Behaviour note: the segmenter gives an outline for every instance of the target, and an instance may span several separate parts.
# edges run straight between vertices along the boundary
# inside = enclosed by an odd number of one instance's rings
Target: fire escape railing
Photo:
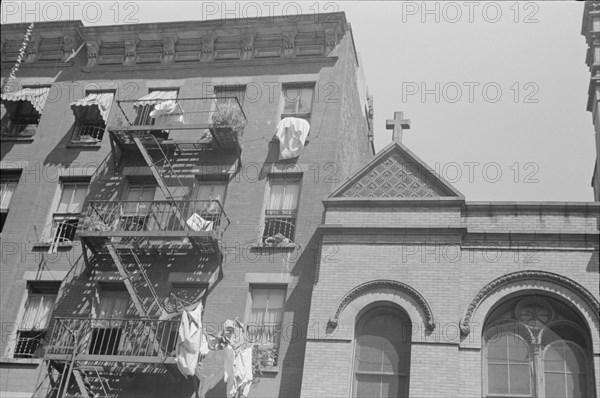
[[[115,114],[109,124],[109,130],[165,130],[194,129],[214,127],[235,127],[233,124],[246,122],[246,117],[242,107],[236,97],[199,97],[190,98],[139,100],[118,100]]]
[[[175,349],[180,320],[132,319],[101,319],[54,317],[54,324],[45,351],[45,356],[72,354],[74,349],[78,356],[84,356],[92,359],[96,356],[145,357],[149,358],[172,357]]]
[[[230,221],[218,200],[154,200],[152,201],[89,201],[79,233],[92,232],[138,232],[142,235],[153,232],[173,232],[182,231],[199,232],[203,231],[210,232],[215,231],[219,237],[229,227]],[[177,216],[179,213],[184,217],[183,224]]]

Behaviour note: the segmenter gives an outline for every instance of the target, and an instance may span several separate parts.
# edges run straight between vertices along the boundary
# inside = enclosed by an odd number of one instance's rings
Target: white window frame
[[[8,188],[9,186],[14,185],[10,194],[10,198],[7,202],[6,207],[0,207],[0,213],[2,213],[2,216],[7,217],[8,215],[12,200],[18,185],[20,179],[20,175],[12,175],[5,169],[3,172],[2,178],[0,182],[1,185],[0,190],[0,195],[4,195],[5,193],[10,191]],[[0,230],[0,237],[2,232]],[[7,219],[5,218],[5,223]]]
[[[275,363],[271,365],[267,364],[266,366],[279,366],[281,355],[281,345],[285,312],[285,307],[288,299],[287,292],[287,284],[250,284],[248,292],[248,298],[245,317],[245,322],[247,326],[252,326],[251,317],[254,300],[253,293],[257,290],[266,290],[269,292],[277,290],[283,292],[283,301],[281,311],[281,319],[276,329],[278,329],[278,335],[275,342],[274,340],[272,344],[264,344],[264,342],[258,341],[255,343],[261,348],[266,348],[268,349],[277,346],[277,359]],[[268,311],[268,304],[264,311]]]
[[[298,212],[300,204],[300,200],[302,193],[302,174],[273,174],[269,175],[262,213],[260,233],[259,239],[262,245],[264,243],[266,223],[268,218],[276,218],[276,215],[267,216],[267,211],[282,211],[280,218],[288,217],[286,218],[294,219],[294,232],[291,237],[287,237],[293,242],[294,242],[296,235]],[[273,209],[269,208],[271,200],[271,196],[274,184],[284,183],[284,193],[288,185],[298,185],[298,190],[296,200],[296,205],[295,209],[288,209],[284,210],[280,209]],[[283,214],[283,212],[288,212],[291,214],[287,215]]]
[[[50,321],[56,308],[56,302],[60,288],[60,284],[57,284],[56,293],[40,293],[34,292],[35,288],[30,285],[28,285],[25,296],[23,298],[18,316],[19,322],[14,334],[13,343],[8,345],[8,356],[13,357],[18,354],[16,353],[20,332],[38,332],[45,335],[42,339],[50,337],[46,335]],[[29,302],[32,297],[53,297],[53,301],[50,312],[48,323],[43,329],[33,328],[23,328],[23,322],[27,312],[27,307]],[[34,281],[37,282],[58,282],[53,280],[54,281]]]
[[[51,244],[50,252],[54,251],[56,247],[65,246],[71,246],[75,237],[74,235],[72,240],[64,240],[58,233],[63,230],[59,226],[71,223],[77,220],[76,228],[81,216],[84,211],[87,200],[87,196],[89,195],[90,183],[89,179],[81,179],[77,180],[61,180],[55,202],[53,205],[54,211],[51,215],[43,234],[42,241]],[[78,185],[86,185],[86,191],[79,212],[68,211],[76,194]],[[59,213],[58,211],[62,202],[65,187],[75,185],[72,195],[67,206],[66,212]]]

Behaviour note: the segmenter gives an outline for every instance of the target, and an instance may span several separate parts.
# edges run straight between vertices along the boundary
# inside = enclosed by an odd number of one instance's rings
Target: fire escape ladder
[[[143,301],[137,289],[136,282],[140,282],[140,285],[146,287],[150,292],[153,298],[154,304],[157,305],[162,315],[166,313],[160,302],[159,298],[153,286],[138,257],[131,247],[129,251],[133,258],[135,271],[129,272],[122,258],[117,252],[117,250],[112,243],[108,242],[107,248],[123,280],[136,309],[141,318],[147,320],[151,320],[150,314],[144,305]],[[164,351],[156,334],[156,328],[151,321],[147,326],[147,336],[152,345],[154,351],[161,356],[165,355]]]
[[[165,177],[169,178],[174,178],[177,182],[181,192],[185,192],[186,188],[179,179],[172,165],[169,161],[158,140],[153,135],[149,134],[147,135],[154,140],[161,155],[161,159],[156,162],[154,162],[140,138],[136,135],[133,139],[144,159],[149,167],[158,185],[166,199],[173,202],[175,211],[175,215],[179,223],[183,230],[186,230],[186,225],[182,210],[179,203],[175,199],[171,191],[165,183]],[[160,172],[157,166],[158,163],[162,163],[163,173]],[[185,194],[182,199],[185,200],[189,200],[189,195]]]
[[[150,315],[147,311],[143,304],[142,300],[139,295],[133,283],[132,277],[130,275],[127,271],[124,264],[112,243],[108,242],[106,246],[108,251],[114,262],[116,266],[130,296],[138,313],[142,318],[146,319],[150,319]]]
[[[133,258],[132,271],[128,270],[127,264],[112,243],[108,242],[107,248],[123,280],[136,309],[139,315],[145,319],[151,319],[149,310],[145,306],[141,297],[138,291],[138,286],[143,286],[149,290],[153,299],[154,304],[160,309],[161,313],[165,313],[158,296],[144,268],[132,248],[128,249]]]
[[[161,304],[157,293],[148,276],[137,255],[132,248],[130,249],[130,253],[134,259],[136,267],[136,271],[141,277],[141,281],[144,286],[149,290],[156,305],[160,310],[161,314],[165,314],[165,311]]]

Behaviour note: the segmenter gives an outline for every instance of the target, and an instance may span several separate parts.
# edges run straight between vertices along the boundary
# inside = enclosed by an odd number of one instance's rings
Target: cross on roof
[[[392,141],[400,143],[402,139],[402,135],[403,129],[410,129],[410,119],[404,119],[403,112],[394,112],[394,119],[390,120],[386,120],[386,129],[393,131]]]

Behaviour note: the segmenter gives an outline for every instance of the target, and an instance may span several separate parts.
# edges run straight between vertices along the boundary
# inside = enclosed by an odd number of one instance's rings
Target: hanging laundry
[[[202,305],[200,302],[193,311],[183,310],[176,348],[176,359],[177,367],[184,376],[194,375],[198,364],[199,356],[201,352],[202,340],[203,335],[201,319],[202,311]]]
[[[253,366],[252,362],[253,348],[252,346],[246,346],[245,348],[240,350],[236,356],[234,362],[234,374],[238,383],[238,390],[241,391],[243,396],[248,396],[251,387],[253,383]]]
[[[276,136],[280,142],[279,160],[293,158],[299,156],[303,148],[310,129],[310,125],[305,119],[290,117],[286,117],[279,122],[277,126]]]
[[[224,353],[224,380],[226,384],[227,397],[239,397],[240,392],[244,397],[248,395],[253,382],[253,369],[252,360],[253,350],[252,345],[245,341],[245,333],[243,325],[236,321],[228,320],[225,323],[224,337],[228,342],[227,346],[223,349]]]
[[[178,103],[173,101],[163,101],[155,105],[153,110],[149,114],[150,117],[156,119],[154,125],[161,126],[172,124],[185,124],[183,111]]]
[[[213,229],[213,222],[204,219],[196,213],[194,213],[186,222],[186,223],[192,230],[197,231],[212,231]]]

